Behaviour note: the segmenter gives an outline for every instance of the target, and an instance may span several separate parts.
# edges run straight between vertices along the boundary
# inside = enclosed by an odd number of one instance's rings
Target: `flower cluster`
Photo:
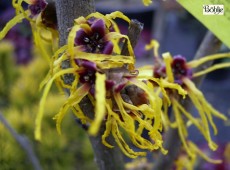
[[[107,137],[111,134],[122,151],[128,156],[132,158],[146,155],[147,150],[151,151],[159,149],[164,153],[168,152],[162,146],[163,141],[161,134],[162,129],[161,114],[162,100],[160,96],[161,90],[166,96],[165,88],[177,89],[181,95],[187,94],[180,86],[174,83],[166,82],[156,78],[149,78],[149,83],[143,76],[139,76],[134,66],[135,62],[135,56],[128,37],[120,33],[117,25],[114,19],[118,17],[130,23],[130,19],[120,12],[114,12],[114,13],[103,15],[99,13],[93,13],[86,17],[80,17],[75,20],[75,23],[70,32],[68,38],[68,44],[58,49],[52,58],[51,67],[49,73],[41,86],[45,86],[43,95],[40,104],[40,110],[36,120],[36,130],[35,134],[37,139],[41,139],[41,122],[44,110],[45,101],[53,81],[60,85],[61,89],[67,89],[69,96],[61,108],[58,114],[54,117],[58,132],[61,133],[61,123],[68,109],[72,109],[77,118],[80,119],[82,124],[90,124],[88,131],[89,135],[97,135],[102,123],[105,124],[105,130],[102,136],[102,143],[110,148],[114,147],[106,141]],[[93,118],[82,111],[80,102],[87,96],[95,108]],[[132,150],[124,139],[121,131],[128,135],[132,143],[143,151],[137,152]],[[125,38],[129,54],[126,56],[122,55],[118,43],[122,42]],[[70,67],[65,69],[61,66],[63,62],[68,62]],[[71,75],[71,81],[66,81],[65,75]],[[144,131],[148,131],[148,138],[142,136]],[[154,84],[161,87],[156,93]]]
[[[211,126],[213,130],[215,135],[217,134],[217,128],[213,120],[213,116],[214,116],[223,120],[227,120],[226,116],[219,112],[208,103],[203,94],[195,85],[192,80],[195,77],[200,76],[216,69],[224,68],[230,66],[230,63],[215,64],[204,70],[194,73],[193,70],[196,67],[206,62],[216,59],[222,58],[226,58],[230,57],[230,53],[217,54],[209,56],[204,57],[198,60],[187,62],[185,57],[178,55],[172,57],[169,53],[164,53],[161,59],[158,53],[159,43],[153,40],[152,40],[150,44],[145,47],[149,50],[153,48],[154,50],[155,61],[154,66],[146,66],[141,69],[145,74],[149,71],[148,75],[152,75],[153,77],[163,79],[169,82],[173,82],[180,85],[187,93],[186,98],[189,98],[199,113],[199,117],[196,117],[186,109],[182,103],[185,103],[177,94],[174,89],[167,89],[167,94],[172,104],[171,106],[175,119],[174,123],[170,121],[168,105],[163,104],[163,121],[166,131],[168,127],[179,129],[178,132],[184,148],[186,152],[191,158],[195,158],[196,154],[199,154],[209,162],[218,163],[219,161],[212,160],[203,154],[195,144],[188,140],[188,134],[187,127],[193,125],[198,129],[207,141],[210,149],[215,150],[217,149],[217,145],[212,141],[211,137],[210,126]]]

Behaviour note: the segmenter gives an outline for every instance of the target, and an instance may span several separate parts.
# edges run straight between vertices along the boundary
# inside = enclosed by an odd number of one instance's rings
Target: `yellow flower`
[[[213,55],[204,57],[201,59],[187,62],[185,58],[179,55],[173,57],[168,53],[163,53],[163,59],[158,56],[158,50],[159,44],[154,40],[147,46],[147,50],[148,49],[154,48],[154,52],[155,60],[154,66],[150,66],[143,68],[144,72],[150,72],[153,77],[160,78],[172,83],[173,82],[180,84],[187,93],[189,98],[195,107],[198,111],[200,117],[195,117],[188,111],[184,107],[181,103],[183,103],[182,99],[178,97],[176,90],[171,89],[167,91],[169,96],[172,103],[172,109],[175,117],[175,121],[171,123],[168,113],[168,105],[164,103],[164,114],[162,115],[166,128],[170,126],[178,129],[179,135],[182,142],[183,146],[190,157],[194,157],[196,153],[201,155],[201,153],[195,145],[188,141],[187,137],[188,137],[187,127],[192,125],[196,126],[201,133],[207,141],[209,146],[213,150],[217,150],[217,145],[211,140],[210,124],[213,129],[215,136],[217,133],[217,129],[215,124],[213,120],[213,116],[214,116],[223,120],[227,120],[226,116],[225,116],[212,107],[205,98],[203,94],[200,90],[196,88],[195,84],[192,82],[192,78],[205,74],[216,69],[224,68],[230,66],[230,63],[226,63],[218,64],[211,66],[202,71],[195,73],[192,72],[192,69],[196,67],[205,62],[210,61],[215,59],[224,58],[230,57],[230,53],[218,54]],[[202,156],[207,160],[208,160],[207,156]],[[186,117],[187,121],[183,118]],[[217,162],[210,160],[214,163]]]
[[[189,170],[193,170],[198,162],[199,163],[199,156],[205,160],[210,163],[217,164],[223,163],[222,162],[222,160],[217,160],[210,158],[202,151],[192,142],[190,141],[188,141],[188,144],[190,149],[194,154],[195,155],[191,156],[187,154],[183,151],[186,151],[184,147],[182,151],[178,158],[174,163],[177,170],[182,170],[184,169]]]
[[[149,6],[152,2],[152,0],[142,0],[142,1],[145,6]]]
[[[152,169],[153,165],[151,162],[150,164],[146,158],[138,158],[140,159],[136,159],[131,162],[127,163],[126,164],[125,166],[126,170],[138,170],[143,169],[148,170]]]
[[[189,170],[193,170],[195,165],[195,159],[190,159],[190,157],[187,157],[189,156],[183,153],[182,154],[181,153],[177,159],[174,163],[175,167],[176,170],[185,170],[183,169]]]
[[[134,69],[135,59],[132,47],[127,36],[120,33],[114,19],[118,17],[130,23],[130,20],[120,12],[114,12],[114,13],[103,15],[99,13],[93,13],[86,17],[77,18],[74,25],[71,30],[68,37],[68,44],[57,50],[51,59],[50,70],[47,76],[41,84],[44,89],[39,108],[40,108],[36,121],[35,138],[41,139],[41,123],[44,111],[45,102],[49,91],[54,81],[56,82],[60,89],[64,89],[68,91],[69,95],[59,112],[54,118],[55,119],[58,132],[61,133],[61,123],[68,109],[72,109],[73,113],[80,119],[82,124],[91,124],[87,132],[91,135],[96,135],[100,127],[102,122],[105,122],[106,129],[102,137],[102,143],[111,149],[113,147],[105,140],[111,133],[124,154],[132,158],[146,155],[146,151],[151,151],[159,149],[164,153],[166,153],[162,145],[163,142],[161,134],[162,129],[161,114],[162,100],[157,91],[155,93],[153,84],[144,82],[142,78],[138,76],[138,71]],[[94,120],[87,116],[82,111],[79,104],[86,95],[90,100],[94,108]],[[129,56],[120,55],[120,50],[118,44],[121,39],[126,39],[128,43]],[[132,143],[142,150],[139,152],[133,151],[125,141],[124,136],[128,136]],[[69,60],[70,68],[63,68],[62,63]],[[165,83],[162,89],[172,86],[173,83]],[[148,130],[148,138],[143,137],[143,130]],[[134,88],[136,96],[131,95]],[[153,79],[151,80],[161,84],[161,82]],[[104,51],[103,47],[109,49]]]

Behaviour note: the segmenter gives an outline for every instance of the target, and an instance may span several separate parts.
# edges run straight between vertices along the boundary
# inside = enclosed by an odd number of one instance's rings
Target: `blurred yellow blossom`
[[[149,6],[152,2],[152,0],[142,0],[142,1],[145,6]]]
[[[148,162],[147,158],[138,158],[136,159],[131,162],[126,163],[125,167],[126,169],[127,170],[151,170],[153,166],[153,164]]]

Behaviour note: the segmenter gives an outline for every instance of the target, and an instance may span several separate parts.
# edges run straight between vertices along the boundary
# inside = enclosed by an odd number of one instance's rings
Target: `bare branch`
[[[37,157],[34,152],[33,147],[32,147],[30,142],[28,138],[25,136],[19,135],[10,125],[4,117],[0,111],[0,120],[13,137],[19,144],[24,151],[26,152],[27,156],[35,170],[42,170],[41,166]]]
[[[136,45],[138,41],[144,26],[143,23],[142,23],[135,19],[131,20],[129,27],[127,36],[128,36],[131,43],[131,46],[134,48]],[[123,46],[123,48],[121,54],[124,55],[129,55],[127,45],[127,41],[126,41]]]

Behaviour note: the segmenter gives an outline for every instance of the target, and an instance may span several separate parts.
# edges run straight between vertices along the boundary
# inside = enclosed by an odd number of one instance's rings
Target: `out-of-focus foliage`
[[[45,118],[43,122],[44,132],[43,132],[46,136],[41,143],[34,140],[34,123],[35,115],[37,111],[40,97],[39,86],[41,81],[44,77],[49,67],[45,60],[39,55],[39,51],[34,51],[34,60],[28,64],[19,66],[14,63],[12,56],[13,46],[7,42],[1,42],[0,49],[0,94],[1,110],[4,114],[4,116],[10,124],[19,134],[27,136],[30,140],[43,169],[47,170],[54,169],[56,170],[61,169],[95,169],[96,165],[92,162],[93,156],[90,144],[85,133],[77,124],[71,115],[66,117],[63,123],[63,131],[68,131],[68,133],[64,133],[61,137],[56,133],[55,123],[52,118],[54,114],[58,112],[59,107],[65,99],[65,94],[61,94],[57,92],[57,89],[52,89],[52,91],[47,99],[46,103]],[[25,153],[6,128],[0,122],[0,170],[6,170],[15,169],[19,170],[32,169],[31,165]]]
[[[8,100],[8,96],[10,89],[12,80],[13,80],[15,75],[15,71],[12,57],[14,48],[12,44],[10,42],[6,41],[0,43],[0,106],[4,105],[6,104]]]

